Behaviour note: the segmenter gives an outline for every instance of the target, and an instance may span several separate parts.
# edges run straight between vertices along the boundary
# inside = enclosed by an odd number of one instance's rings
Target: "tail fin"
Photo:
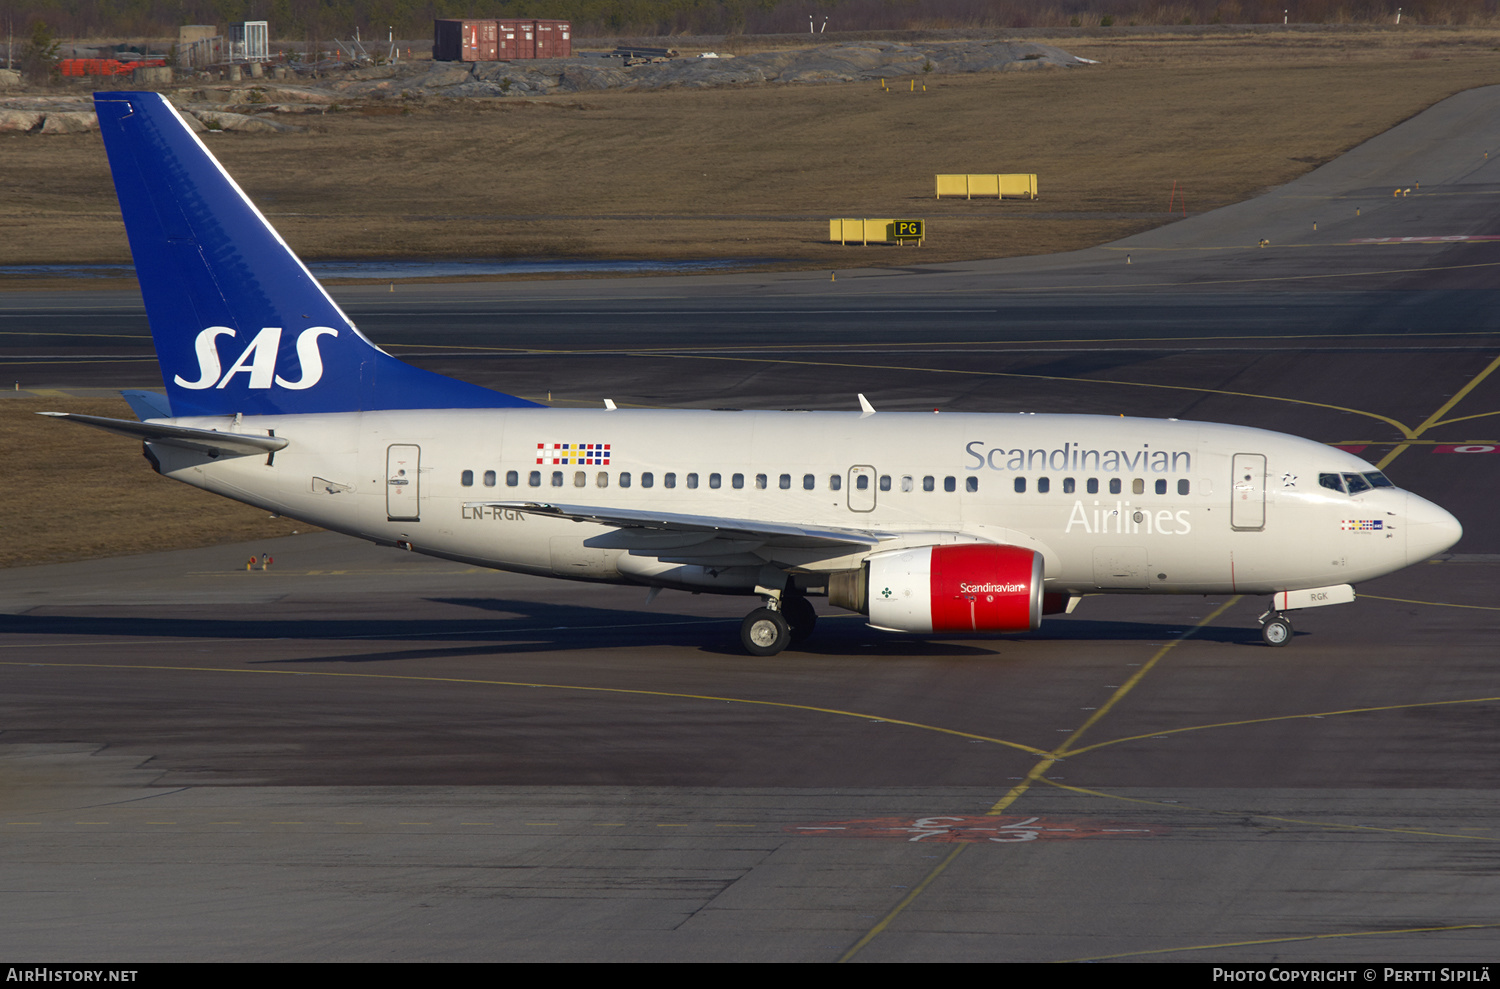
[[[173,415],[274,414],[396,409],[517,407],[537,404],[403,364],[365,339],[163,96],[154,93],[95,93],[96,108]]]

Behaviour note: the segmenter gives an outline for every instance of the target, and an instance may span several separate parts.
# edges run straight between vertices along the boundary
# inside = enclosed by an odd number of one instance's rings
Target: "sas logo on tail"
[[[174,375],[175,384],[186,389],[199,390],[213,388],[224,389],[237,374],[247,374],[249,389],[269,389],[273,384],[291,390],[304,390],[318,383],[324,371],[318,340],[325,335],[338,337],[338,329],[320,326],[308,328],[298,335],[295,346],[296,355],[301,367],[301,377],[290,381],[275,372],[282,331],[280,327],[264,327],[245,348],[227,371],[223,372],[216,339],[221,336],[236,337],[236,330],[227,327],[217,326],[204,329],[196,338],[194,345],[199,367],[199,380],[191,381]]]

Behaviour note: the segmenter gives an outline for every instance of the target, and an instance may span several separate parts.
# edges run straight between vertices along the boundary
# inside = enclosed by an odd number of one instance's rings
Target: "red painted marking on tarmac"
[[[1010,842],[1090,838],[1144,837],[1167,833],[1164,827],[1127,823],[1012,816],[931,816],[918,818],[894,817],[827,822],[787,826],[783,831],[803,835],[949,843],[964,842]]]
[[[1434,453],[1455,453],[1464,454],[1493,453],[1500,452],[1500,445],[1495,444],[1476,443],[1468,444],[1437,445],[1432,448]]]
[[[1335,448],[1354,454],[1358,454],[1364,451],[1368,446],[1364,444],[1349,444],[1345,445],[1335,445]]]

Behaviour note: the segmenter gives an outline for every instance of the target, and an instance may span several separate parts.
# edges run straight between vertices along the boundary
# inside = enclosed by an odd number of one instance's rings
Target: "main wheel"
[[[815,610],[804,596],[783,593],[781,600],[781,613],[790,626],[790,641],[794,644],[803,641],[813,633],[818,617]]]
[[[1277,647],[1283,646],[1291,640],[1293,633],[1292,625],[1285,617],[1278,615],[1268,619],[1262,626],[1262,639],[1268,646]]]
[[[791,640],[791,629],[786,619],[778,612],[765,608],[759,608],[747,615],[741,626],[742,643],[747,652],[756,656],[773,656],[784,650]]]

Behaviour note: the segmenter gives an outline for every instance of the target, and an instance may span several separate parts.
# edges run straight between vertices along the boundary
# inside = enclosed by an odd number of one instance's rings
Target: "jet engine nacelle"
[[[918,632],[1011,632],[1037,629],[1043,613],[1043,560],[1040,554],[1020,547],[991,544],[959,544],[904,549],[871,557],[866,563],[864,605],[873,627]]]

